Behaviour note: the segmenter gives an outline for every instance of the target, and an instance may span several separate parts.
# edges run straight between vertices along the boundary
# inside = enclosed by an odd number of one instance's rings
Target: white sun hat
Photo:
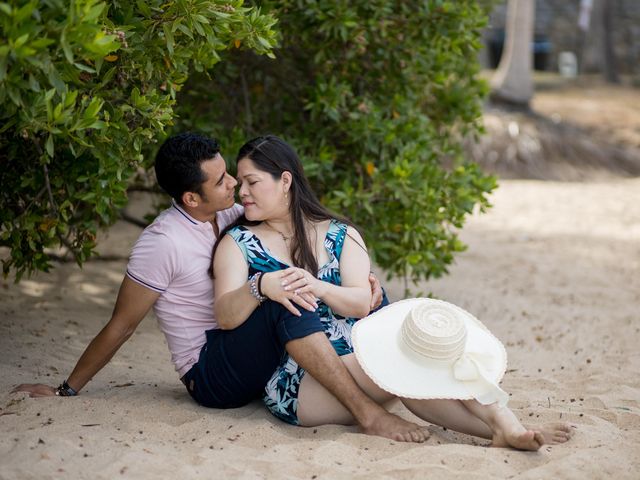
[[[506,370],[507,363],[506,352],[501,342],[478,320],[468,312],[448,302],[425,298],[414,298],[400,301],[389,305],[359,321],[353,326],[352,337],[356,358],[367,375],[381,388],[399,397],[418,399],[475,399],[485,405],[497,402],[501,406],[506,405],[509,397],[498,385]]]

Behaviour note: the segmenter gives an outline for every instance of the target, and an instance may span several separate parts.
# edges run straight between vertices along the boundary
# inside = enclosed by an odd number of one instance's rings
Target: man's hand
[[[41,384],[21,384],[14,388],[11,392],[12,393],[24,392],[29,393],[29,397],[38,397],[55,396],[55,388],[47,385]]]
[[[381,305],[383,298],[383,294],[380,282],[372,271],[370,273],[368,278],[371,286],[372,298],[370,308],[371,311],[377,308]]]

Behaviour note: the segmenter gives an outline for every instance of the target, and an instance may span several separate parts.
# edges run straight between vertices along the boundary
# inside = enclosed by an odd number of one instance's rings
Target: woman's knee
[[[355,354],[348,354],[340,357],[347,369],[358,385],[365,393],[377,403],[381,405],[385,404],[397,398],[396,396],[382,389],[367,375],[358,362]]]
[[[356,422],[348,410],[326,389],[314,378],[310,374],[306,373],[301,382],[298,395],[297,414],[299,425],[309,427],[330,424],[351,425]]]

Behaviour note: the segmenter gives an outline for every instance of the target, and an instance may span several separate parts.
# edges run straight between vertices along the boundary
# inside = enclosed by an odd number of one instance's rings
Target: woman
[[[319,202],[310,187],[299,159],[291,147],[275,135],[252,139],[240,149],[237,160],[240,199],[245,209],[245,215],[222,236],[216,250],[213,264],[216,298],[215,307],[216,317],[223,328],[233,328],[242,324],[263,301],[272,300],[294,309],[293,303],[305,302],[299,297],[317,299],[317,312],[329,340],[360,387],[379,404],[394,400],[394,396],[378,387],[361,368],[353,353],[351,330],[357,318],[367,315],[370,297],[367,278],[371,265],[362,237],[352,225],[327,211]],[[459,431],[493,440],[493,445],[536,450],[544,443],[562,443],[571,436],[571,428],[565,424],[551,424],[538,429],[526,429],[509,409],[496,404],[484,405],[475,400],[418,400],[399,398],[407,408],[424,420]],[[334,397],[286,355],[265,389],[264,402],[275,416],[293,425],[353,424],[352,416]]]

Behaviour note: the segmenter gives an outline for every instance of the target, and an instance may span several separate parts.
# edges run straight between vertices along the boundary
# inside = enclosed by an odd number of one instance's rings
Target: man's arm
[[[160,294],[133,281],[129,277],[125,277],[121,285],[111,319],[95,338],[91,341],[78,361],[67,381],[70,387],[77,391],[84,387],[87,382],[106,365],[121,346],[127,341],[158,298]],[[27,392],[33,397],[55,395],[55,388],[41,384],[22,384],[15,388],[14,392],[22,391]]]

